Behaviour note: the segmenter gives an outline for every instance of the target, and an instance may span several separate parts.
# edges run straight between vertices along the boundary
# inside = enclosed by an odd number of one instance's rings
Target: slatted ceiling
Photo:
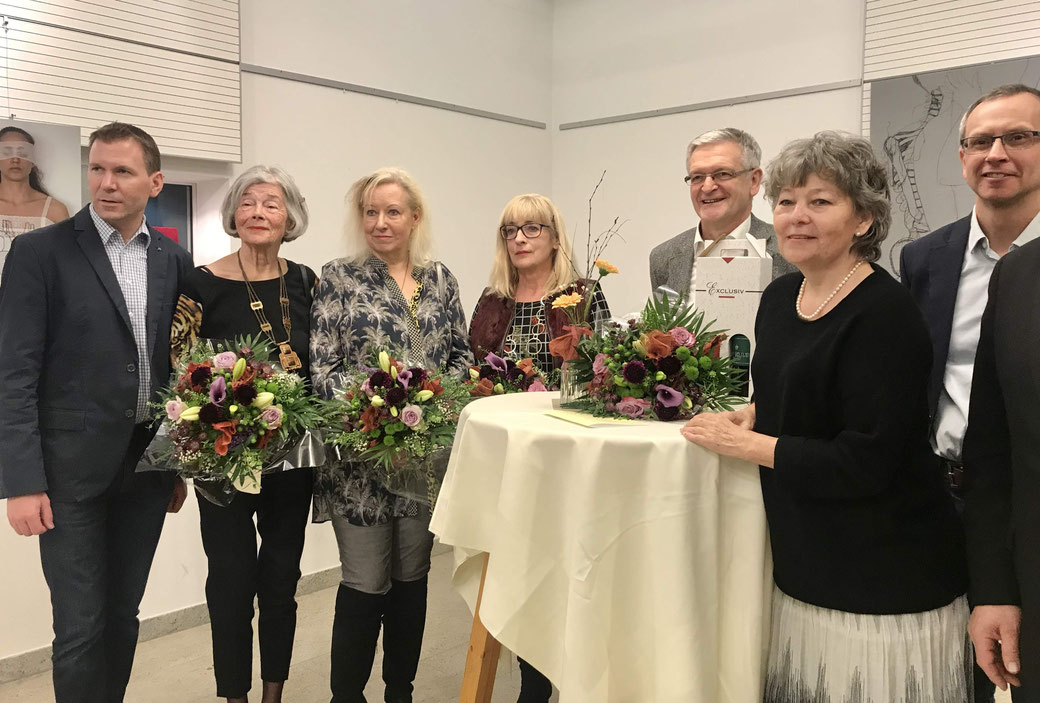
[[[865,52],[865,57],[869,61],[875,58],[889,58],[911,56],[924,56],[947,53],[958,50],[985,48],[993,48],[994,42],[998,41],[1005,46],[1010,43],[1035,41],[1040,31],[1040,11],[1036,20],[1025,25],[1018,25],[1013,28],[1005,26],[996,26],[975,28],[958,32],[942,31],[929,37],[926,33],[918,32],[909,39],[873,46]],[[950,41],[956,41],[957,47],[951,47]]]
[[[205,3],[192,0],[170,0],[166,2],[150,0],[0,0],[0,13],[21,19],[46,23],[81,31],[97,33],[121,39],[142,42],[231,61],[239,61],[239,23],[237,3]]]
[[[870,125],[870,120],[871,92],[872,84],[864,82],[862,86],[862,110],[861,135],[865,138],[869,139],[871,134]]]
[[[919,18],[950,13],[954,14],[967,12],[979,17],[1016,8],[1029,8],[1035,0],[898,0],[894,3],[890,0],[867,0],[866,17],[880,22],[891,21],[901,21],[907,18]]]
[[[227,110],[214,110],[214,104],[207,97],[178,88],[166,90],[134,90],[115,85],[114,82],[77,81],[74,85],[62,84],[50,73],[43,74],[20,70],[9,72],[7,83],[12,90],[51,96],[67,100],[93,100],[99,91],[107,92],[112,98],[112,103],[131,104],[138,104],[143,101],[172,111],[179,107],[192,108],[200,112],[205,110],[214,114],[214,118],[238,125],[240,115],[233,105],[226,105]]]
[[[864,63],[864,80],[868,81],[954,67],[1040,54],[1040,5],[1034,0],[867,0]]]
[[[206,93],[177,86],[157,86],[153,89],[136,88],[131,81],[53,67],[43,67],[44,71],[34,71],[23,67],[8,72],[7,82],[16,89],[37,90],[60,95],[71,95],[93,100],[97,92],[102,91],[112,95],[115,100],[120,98],[130,101],[145,101],[161,105],[169,105],[171,110],[179,106],[211,111],[215,114],[224,114],[229,121],[237,121],[239,117],[237,97],[221,93]]]
[[[1040,25],[1040,6],[1035,10],[1021,15],[1011,27],[1004,18],[994,19],[981,19],[973,23],[969,29],[961,23],[952,20],[943,22],[924,30],[916,24],[871,40],[871,47],[868,52],[882,52],[886,50],[919,42],[927,44],[945,43],[954,40],[961,41],[993,36],[997,34],[1016,33],[1035,31]]]
[[[236,64],[175,51],[132,44],[119,40],[11,18],[6,35],[6,90],[0,92],[10,103],[4,110],[26,120],[80,125],[84,142],[92,130],[112,120],[132,121],[153,135],[164,154],[225,161],[241,160],[241,92],[239,68]]]

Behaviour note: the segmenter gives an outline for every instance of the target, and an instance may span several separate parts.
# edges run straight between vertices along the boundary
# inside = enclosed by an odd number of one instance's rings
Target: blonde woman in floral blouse
[[[312,307],[311,356],[312,381],[317,393],[328,399],[343,384],[344,374],[360,365],[370,365],[373,353],[383,349],[407,357],[407,364],[429,368],[443,367],[462,376],[472,361],[457,280],[443,264],[432,260],[428,212],[420,189],[405,171],[386,167],[357,181],[348,192],[349,230],[355,249],[353,255],[325,264]],[[383,628],[385,700],[389,703],[410,702],[421,648],[426,610],[427,582],[433,538],[428,529],[430,514],[427,505],[390,493],[363,464],[329,466],[315,473],[314,521],[332,520],[340,551],[342,579],[337,598],[333,631],[331,684],[334,703],[363,703],[381,623]]]

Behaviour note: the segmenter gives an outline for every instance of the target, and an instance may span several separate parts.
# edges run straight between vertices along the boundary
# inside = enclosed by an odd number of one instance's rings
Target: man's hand
[[[971,614],[968,631],[976,650],[977,662],[992,682],[1003,691],[1007,689],[1008,684],[1020,686],[1019,632],[1021,621],[1021,608],[1010,605],[981,605],[975,607]]]
[[[174,485],[173,492],[167,508],[167,513],[178,513],[185,501],[187,496],[187,490],[185,482],[182,478],[178,476]]]
[[[54,528],[53,516],[49,499],[46,493],[40,493],[9,498],[7,502],[7,514],[9,522],[16,533],[22,536],[27,536],[39,535]]]

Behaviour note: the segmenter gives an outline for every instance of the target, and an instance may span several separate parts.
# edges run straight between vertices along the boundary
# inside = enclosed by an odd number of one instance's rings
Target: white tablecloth
[[[761,696],[764,656],[768,642],[771,563],[757,467],[704,451],[681,438],[678,422],[587,428],[544,415],[556,393],[526,393],[480,399],[466,408],[461,418],[450,462],[430,528],[442,542],[456,547],[455,585],[473,608],[485,551],[490,555],[480,615],[490,634],[548,676],[560,690],[560,703],[759,703]]]

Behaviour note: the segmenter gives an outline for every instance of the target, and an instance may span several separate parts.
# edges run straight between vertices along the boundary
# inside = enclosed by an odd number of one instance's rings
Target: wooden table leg
[[[486,553],[481,577],[461,691],[459,703],[490,703],[494,684],[501,645],[486,629],[480,619],[480,609],[488,564],[489,556]]]

